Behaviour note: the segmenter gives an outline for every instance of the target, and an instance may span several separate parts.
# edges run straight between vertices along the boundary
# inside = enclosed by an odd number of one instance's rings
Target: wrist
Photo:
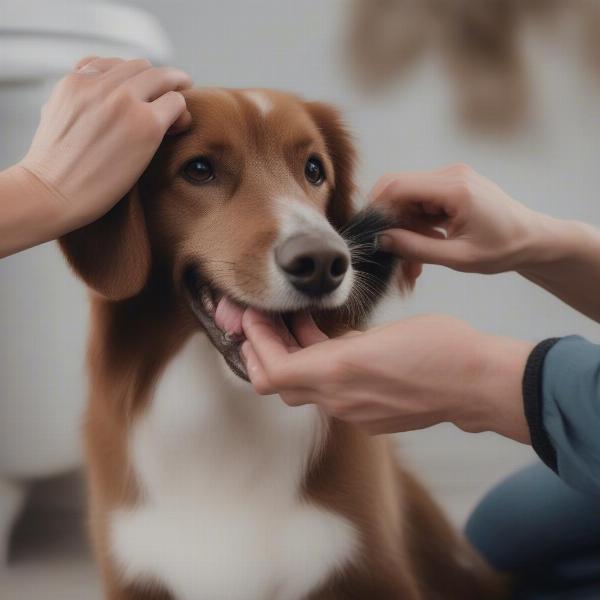
[[[1,173],[0,184],[2,191],[1,195],[3,202],[2,211],[4,216],[2,224],[0,253],[4,256],[53,239],[61,234],[66,210],[66,206],[62,198],[26,167],[19,163],[7,169]]]
[[[59,237],[71,229],[70,224],[73,219],[70,208],[70,204],[67,199],[56,186],[31,165],[24,160],[13,167],[19,169],[23,184],[27,186],[36,209],[38,218],[42,217],[46,220],[47,230],[49,234],[49,240]]]
[[[532,276],[543,273],[548,266],[552,266],[571,259],[575,253],[584,233],[582,224],[575,221],[560,220],[549,216],[536,213],[535,225],[523,253],[523,258],[516,270],[522,274]]]
[[[482,334],[477,350],[477,368],[471,382],[471,393],[469,397],[467,409],[455,423],[461,429],[471,432],[491,431],[523,443],[530,443],[529,431],[525,415],[522,390],[522,379],[527,361],[534,344],[520,340],[505,337]]]

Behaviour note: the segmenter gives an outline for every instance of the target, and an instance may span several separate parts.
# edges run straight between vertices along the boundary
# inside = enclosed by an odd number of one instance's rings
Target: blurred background
[[[189,71],[198,86],[275,87],[338,104],[353,132],[361,160],[358,175],[362,199],[379,176],[389,171],[431,169],[459,161],[468,163],[534,210],[600,225],[600,3],[595,0],[257,0],[134,0],[108,3],[88,0],[0,0],[0,169],[22,157],[34,133],[40,108],[54,83],[80,56],[91,53],[128,57],[147,56],[159,63],[170,63]],[[79,424],[85,393],[83,362],[87,308],[83,288],[68,272],[52,243],[0,261],[0,598],[92,599],[101,597],[83,532],[83,498],[80,475]],[[535,340],[577,332],[600,342],[600,327],[516,275],[486,276],[460,274],[427,266],[412,297],[389,299],[376,318],[379,322],[417,313],[444,312],[466,320],[484,331]],[[426,480],[459,527],[486,489],[517,467],[536,459],[528,448],[491,434],[467,435],[447,425],[396,437],[399,451]]]

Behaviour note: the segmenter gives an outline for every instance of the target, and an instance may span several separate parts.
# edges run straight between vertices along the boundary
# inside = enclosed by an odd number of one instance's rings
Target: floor
[[[77,473],[62,478],[37,484],[32,491],[26,508],[14,529],[10,550],[9,563],[5,568],[0,567],[0,600],[101,600],[100,587],[86,539],[83,494],[81,479]]]
[[[81,480],[76,474],[55,480],[39,483],[33,490],[27,506],[14,531],[9,563],[5,568],[0,567],[0,600],[101,600],[100,587],[86,541]],[[532,460],[531,450],[495,436],[484,434],[467,436],[448,426],[442,426],[426,431],[400,435],[395,438],[403,457],[407,457],[416,472],[421,475],[457,525],[463,523],[473,506],[489,486],[516,467]]]

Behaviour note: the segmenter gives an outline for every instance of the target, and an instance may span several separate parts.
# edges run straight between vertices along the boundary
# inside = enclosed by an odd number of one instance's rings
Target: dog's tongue
[[[244,309],[234,301],[226,296],[223,296],[218,303],[215,314],[214,321],[218,328],[230,335],[243,335],[242,322],[242,318]]]

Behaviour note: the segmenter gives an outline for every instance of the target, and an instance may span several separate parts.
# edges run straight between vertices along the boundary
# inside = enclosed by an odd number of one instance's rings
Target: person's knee
[[[535,511],[536,498],[541,491],[538,485],[540,478],[540,469],[547,469],[540,464],[526,468],[510,476],[495,487],[482,499],[469,518],[465,528],[466,536],[483,557],[495,568],[502,571],[516,571],[535,558],[538,548],[535,531],[537,527],[531,511]]]
[[[509,520],[504,512],[510,511],[510,501],[506,504],[506,496],[502,484],[486,494],[469,517],[465,527],[465,533],[470,542],[483,557],[496,569],[510,571],[514,566],[512,556],[511,539],[504,526]]]

